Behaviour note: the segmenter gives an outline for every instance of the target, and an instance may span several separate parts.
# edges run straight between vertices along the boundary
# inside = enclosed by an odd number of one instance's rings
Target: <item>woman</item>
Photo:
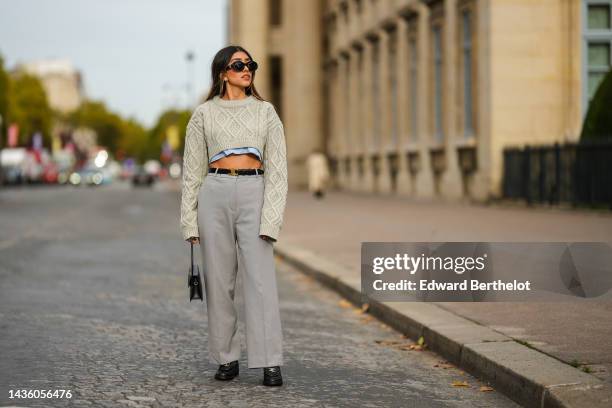
[[[309,192],[312,192],[315,198],[320,199],[324,198],[325,190],[328,185],[330,177],[328,166],[327,158],[323,152],[317,147],[307,158],[308,182],[308,188]]]
[[[187,127],[183,163],[183,181],[181,205],[181,227],[184,240],[199,244],[202,252],[204,281],[208,314],[209,348],[210,361],[219,364],[215,379],[230,380],[239,373],[240,343],[237,333],[237,316],[234,301],[234,293],[238,264],[242,266],[248,360],[248,368],[263,368],[263,385],[282,385],[282,336],[272,243],[276,241],[282,226],[288,188],[287,177],[286,148],[283,125],[273,105],[261,98],[253,85],[257,64],[246,50],[239,46],[228,46],[217,52],[212,63],[212,86],[206,101],[195,108]]]

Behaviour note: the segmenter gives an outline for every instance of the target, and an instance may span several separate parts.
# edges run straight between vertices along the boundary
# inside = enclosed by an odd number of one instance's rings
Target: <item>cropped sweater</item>
[[[263,153],[264,187],[264,195],[260,223],[259,234],[269,236],[276,242],[282,227],[288,189],[287,159],[284,127],[274,107],[270,102],[257,99],[252,94],[245,98],[237,100],[225,100],[217,96],[197,106],[193,112],[187,126],[184,151],[180,216],[180,221],[183,239],[187,240],[191,237],[200,237],[197,219],[198,195],[203,179],[207,175],[209,159],[226,149],[251,146]]]

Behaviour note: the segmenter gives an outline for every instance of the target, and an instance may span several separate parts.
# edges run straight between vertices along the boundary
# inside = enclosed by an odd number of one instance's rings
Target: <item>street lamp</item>
[[[186,84],[187,92],[187,108],[190,109],[194,104],[194,89],[195,85],[194,74],[194,66],[193,62],[195,58],[194,52],[190,50],[186,53],[185,57],[187,62],[187,86]]]

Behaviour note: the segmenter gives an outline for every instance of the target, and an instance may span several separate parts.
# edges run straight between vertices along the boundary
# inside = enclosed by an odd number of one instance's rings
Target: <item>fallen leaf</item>
[[[451,384],[452,386],[457,387],[469,387],[469,384],[465,381],[453,381]]]
[[[483,392],[487,392],[495,390],[491,387],[487,386],[481,386],[479,389],[479,391]]]
[[[454,368],[454,365],[451,364],[447,362],[439,362],[439,363],[434,365],[434,367],[437,367],[445,369]]]
[[[394,345],[399,343],[398,341],[388,340],[375,340],[376,343],[383,345]]]
[[[338,303],[338,305],[344,308],[351,308],[352,306],[352,304],[348,301],[345,299],[341,299]]]
[[[420,336],[417,342],[418,345],[423,346],[424,346],[425,342],[424,337],[422,336]]]
[[[361,312],[364,313],[365,313],[369,310],[370,306],[369,303],[364,303],[361,308]]]
[[[424,349],[421,346],[413,344],[404,344],[398,347],[398,348],[402,350],[413,350],[420,351]]]

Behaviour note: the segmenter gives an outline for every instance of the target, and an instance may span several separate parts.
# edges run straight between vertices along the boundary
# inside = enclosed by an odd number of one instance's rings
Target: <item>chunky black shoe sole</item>
[[[279,386],[283,384],[282,376],[279,367],[278,371],[273,373],[267,374],[265,368],[264,370],[264,374],[263,385],[270,386]]]
[[[282,379],[267,380],[265,379],[264,378],[263,385],[270,386],[279,386],[283,384],[283,383]]]
[[[239,375],[239,366],[240,365],[236,364],[234,369],[228,370],[221,370],[221,367],[218,369],[214,377],[215,379],[223,381],[228,381]]]

